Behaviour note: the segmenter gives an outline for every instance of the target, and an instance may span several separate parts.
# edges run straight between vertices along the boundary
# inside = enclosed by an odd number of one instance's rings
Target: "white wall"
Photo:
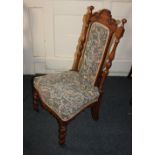
[[[95,10],[106,8],[111,10],[113,17],[117,19],[127,18],[126,31],[123,38],[120,43],[116,53],[116,57],[113,63],[113,65],[110,71],[110,75],[127,75],[130,69],[132,61],[132,51],[131,30],[132,26],[131,21],[131,11],[132,5],[131,0],[75,0],[24,0],[24,63],[24,74],[44,73],[57,72],[67,70],[71,68],[78,39],[79,37],[82,26],[82,16],[86,11],[86,7],[91,5],[95,6]]]

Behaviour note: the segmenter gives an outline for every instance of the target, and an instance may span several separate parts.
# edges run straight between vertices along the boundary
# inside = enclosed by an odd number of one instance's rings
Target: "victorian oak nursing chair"
[[[77,115],[85,109],[90,107],[93,119],[98,121],[99,115],[99,111],[101,102],[101,98],[103,94],[104,83],[106,78],[108,74],[114,58],[116,49],[121,37],[123,36],[124,30],[124,25],[128,20],[124,19],[120,21],[113,19],[109,10],[105,9],[93,13],[94,6],[89,6],[87,12],[83,18],[83,26],[81,34],[76,50],[73,66],[71,70],[60,73],[50,74],[34,78],[34,99],[33,106],[34,110],[38,111],[38,99],[41,98],[41,106],[48,111],[58,120],[59,126],[59,143],[64,145],[67,130],[67,126],[70,121],[74,119]]]

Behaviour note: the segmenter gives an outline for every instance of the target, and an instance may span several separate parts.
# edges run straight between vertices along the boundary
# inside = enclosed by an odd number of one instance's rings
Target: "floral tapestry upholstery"
[[[104,55],[104,50],[106,46],[109,34],[109,29],[103,25],[99,23],[95,22],[96,23],[93,23],[90,29],[86,45],[85,49],[84,54],[82,57],[81,64],[79,71],[81,79],[81,83],[85,86],[90,86],[94,84],[96,75],[98,71],[100,63],[102,59],[103,53]]]
[[[66,72],[52,74],[36,77],[34,79],[34,86],[35,88],[38,92],[43,102],[51,109],[64,121],[66,121],[70,119],[90,104],[96,102],[98,99],[99,95],[98,88],[93,86],[88,88],[89,87],[83,87],[80,80],[80,75],[78,72],[72,71],[68,71]]]
[[[97,101],[99,97],[99,93],[98,88],[94,86],[94,84],[95,78],[100,66],[100,63],[102,59],[109,35],[109,31],[108,28],[103,25],[99,23],[95,22],[91,26],[85,47],[85,51],[83,55],[80,63],[81,63],[79,70],[79,72],[72,71],[68,71],[60,73],[54,74],[50,74],[42,76],[36,77],[34,80],[34,86],[38,92],[43,102],[59,116],[63,121],[67,121],[74,117],[74,116],[86,107],[91,104]]]

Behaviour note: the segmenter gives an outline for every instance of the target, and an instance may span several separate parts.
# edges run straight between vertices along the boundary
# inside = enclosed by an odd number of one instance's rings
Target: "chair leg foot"
[[[60,123],[59,126],[59,144],[61,145],[65,144],[65,140],[67,132],[67,124],[64,123]]]
[[[96,122],[99,118],[99,112],[100,106],[99,102],[95,103],[91,108],[92,119],[93,118]]]
[[[34,91],[33,104],[33,109],[38,112],[39,112],[39,106],[38,101],[39,97],[37,92],[35,91]]]

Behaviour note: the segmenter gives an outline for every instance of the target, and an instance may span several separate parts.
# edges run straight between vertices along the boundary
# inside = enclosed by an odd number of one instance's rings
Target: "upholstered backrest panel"
[[[109,29],[103,25],[99,23],[96,22],[92,24],[90,29],[89,32],[86,44],[84,53],[81,64],[79,71],[81,79],[82,84],[89,86],[94,84],[96,75],[99,69],[100,65],[104,52],[108,40],[109,34]]]

